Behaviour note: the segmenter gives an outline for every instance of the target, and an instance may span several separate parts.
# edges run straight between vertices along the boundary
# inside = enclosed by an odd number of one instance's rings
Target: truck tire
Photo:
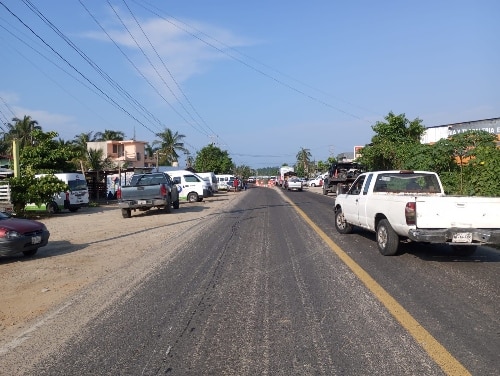
[[[452,248],[453,252],[455,255],[463,257],[470,256],[476,252],[477,246],[473,245],[469,246],[461,246],[451,245],[451,250]]]
[[[191,203],[198,202],[198,194],[195,192],[190,192],[187,197],[187,201]]]
[[[167,202],[164,208],[165,213],[171,213],[172,209],[172,204],[171,197],[169,194],[167,197]]]
[[[322,189],[323,195],[327,195],[329,191],[327,187],[328,185],[325,181],[325,184],[324,184]]]
[[[180,205],[179,199],[177,199],[177,200],[172,203],[174,204],[172,204],[174,209],[179,209]]]
[[[376,235],[377,245],[379,250],[382,255],[387,256],[392,256],[396,254],[398,250],[399,244],[399,237],[394,230],[387,219],[383,219],[377,224]]]
[[[343,234],[349,234],[353,231],[353,226],[345,220],[343,213],[341,209],[339,209],[335,211],[335,227],[338,233]]]
[[[131,209],[121,209],[122,217],[125,218],[131,218]]]

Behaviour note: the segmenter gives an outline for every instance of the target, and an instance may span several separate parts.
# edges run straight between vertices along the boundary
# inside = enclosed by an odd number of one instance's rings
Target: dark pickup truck
[[[166,173],[162,172],[155,172],[153,173],[148,173],[134,174],[129,185],[121,187],[118,192],[118,206],[121,210],[123,218],[130,218],[133,210],[146,211],[154,207],[164,210],[165,213],[170,213],[172,208],[179,209],[179,196],[177,188],[170,176]]]

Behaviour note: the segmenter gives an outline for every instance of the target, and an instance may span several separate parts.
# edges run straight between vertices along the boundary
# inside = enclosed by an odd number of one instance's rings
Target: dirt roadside
[[[182,203],[179,210],[173,210],[171,214],[158,213],[156,209],[145,212],[135,212],[130,220],[122,218],[120,210],[113,204],[84,208],[75,213],[61,213],[48,218],[41,218],[51,233],[49,243],[46,247],[40,248],[37,254],[31,258],[21,256],[0,258],[0,279],[2,283],[0,298],[0,339],[7,340],[15,338],[17,334],[25,330],[39,317],[76,294],[81,290],[120,269],[139,261],[151,248],[161,243],[166,236],[173,237],[181,235],[192,228],[202,219],[229,209],[244,192],[232,193],[222,192],[201,202],[193,204]]]

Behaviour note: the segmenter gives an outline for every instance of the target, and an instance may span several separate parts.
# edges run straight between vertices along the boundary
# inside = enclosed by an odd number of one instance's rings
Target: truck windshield
[[[78,179],[79,180],[70,180],[69,179],[68,184],[70,191],[78,191],[87,190],[87,185],[86,180],[82,180]]]

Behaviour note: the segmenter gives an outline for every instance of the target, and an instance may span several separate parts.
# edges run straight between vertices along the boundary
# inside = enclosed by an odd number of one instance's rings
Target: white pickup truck
[[[350,233],[355,226],[375,232],[379,251],[384,255],[396,255],[401,240],[408,240],[416,242],[449,244],[458,255],[465,256],[473,254],[479,244],[500,244],[500,198],[488,197],[446,196],[437,173],[422,171],[378,171],[364,173],[359,176],[346,193],[342,193],[337,196],[334,204],[336,230],[342,234]]]

